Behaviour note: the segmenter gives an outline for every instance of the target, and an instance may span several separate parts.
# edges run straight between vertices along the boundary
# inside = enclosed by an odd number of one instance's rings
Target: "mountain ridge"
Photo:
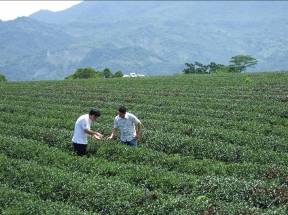
[[[78,67],[92,66],[98,69],[103,69],[107,67],[125,72],[139,72],[149,75],[167,75],[181,72],[186,62],[199,61],[205,63],[213,61],[219,63],[228,64],[231,57],[240,54],[249,54],[256,58],[259,63],[252,71],[284,70],[288,68],[288,46],[287,48],[288,21],[285,15],[288,10],[288,3],[282,2],[164,2],[127,2],[85,1],[66,10],[56,12],[40,11],[31,15],[22,26],[17,26],[18,19],[8,22],[0,22],[0,45],[2,37],[2,49],[0,49],[0,72],[4,73],[10,80],[57,79],[62,79],[68,74],[72,74]],[[21,46],[5,42],[15,37],[15,32],[11,32],[11,26],[17,30],[16,44],[20,42]],[[25,32],[33,25],[36,33],[27,38]],[[36,61],[40,64],[34,67],[32,61]],[[111,48],[106,48],[108,43]],[[22,59],[20,65],[18,59]],[[23,74],[19,78],[18,73]]]

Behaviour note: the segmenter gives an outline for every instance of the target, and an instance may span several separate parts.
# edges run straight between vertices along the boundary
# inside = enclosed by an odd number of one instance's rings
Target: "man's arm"
[[[111,135],[108,137],[108,140],[110,140],[114,138],[117,134],[118,128],[117,117],[115,117],[114,122],[114,123]]]
[[[94,137],[97,139],[101,139],[103,135],[101,133],[94,131],[90,129],[84,129],[84,131],[85,133]]]
[[[136,139],[139,140],[141,139],[141,134],[143,126],[141,122],[139,121],[136,125]]]
[[[111,135],[108,137],[109,140],[114,138],[117,134],[117,128],[113,128]]]
[[[136,134],[135,138],[138,140],[142,139],[141,138],[141,133],[143,126],[141,122],[135,115],[130,113],[131,118],[133,123],[135,124]]]

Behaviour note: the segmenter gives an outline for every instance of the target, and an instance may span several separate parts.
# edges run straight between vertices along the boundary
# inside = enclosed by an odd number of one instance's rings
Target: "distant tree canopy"
[[[122,71],[118,70],[120,71],[118,71],[112,76],[115,77],[123,77],[124,73],[123,75]]]
[[[5,76],[1,74],[0,75],[0,82],[6,82],[7,80]]]
[[[97,71],[93,68],[92,67],[89,67],[85,68],[78,68],[75,72],[75,73],[65,78],[66,79],[70,80],[79,79],[83,79],[94,78],[101,77],[102,75],[101,73]]]
[[[113,74],[109,68],[105,68],[103,71],[103,74],[105,78],[109,78],[113,77]]]
[[[88,68],[79,68],[71,75],[66,77],[65,79],[69,80],[82,79],[100,78],[107,78],[122,77],[123,75],[124,74],[120,71],[119,71],[114,74],[112,72],[109,68],[106,68],[102,71],[98,71],[95,69],[91,67],[86,67]]]
[[[211,64],[205,65],[201,63],[196,61],[193,65],[193,63],[185,63],[186,67],[183,71],[185,74],[209,74],[214,73],[224,68],[225,66],[226,65],[218,64],[217,64],[214,62],[209,63]]]
[[[182,71],[185,74],[201,74],[222,73],[234,73],[241,72],[245,71],[247,67],[250,67],[256,64],[257,64],[257,60],[254,58],[248,55],[238,55],[233,57],[232,57],[230,61],[231,64],[229,65],[218,64],[214,62],[212,62],[206,65],[196,61],[194,63],[185,63],[186,68]]]
[[[251,56],[249,55],[239,55],[232,57],[230,61],[231,65],[230,64],[231,70],[231,72],[241,72],[245,71],[247,67],[249,67],[253,66],[257,64],[257,60]]]

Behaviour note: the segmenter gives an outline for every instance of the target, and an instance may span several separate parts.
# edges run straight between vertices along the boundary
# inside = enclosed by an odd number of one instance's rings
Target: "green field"
[[[209,75],[192,75],[188,76],[107,79],[58,81],[9,82],[0,84],[0,207],[0,214],[166,214],[248,214],[288,214],[288,73],[261,73],[257,74]],[[102,111],[102,115],[92,127],[108,137],[112,129],[113,121],[119,105],[124,105],[142,121],[145,127],[140,148],[133,148],[113,141],[89,139],[89,156],[79,157],[72,152],[71,140],[75,121],[81,114],[88,113],[91,107],[97,107]]]

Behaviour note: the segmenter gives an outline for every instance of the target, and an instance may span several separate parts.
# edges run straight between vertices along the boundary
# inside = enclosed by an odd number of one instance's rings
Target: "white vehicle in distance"
[[[125,78],[129,77],[127,78],[134,77],[145,77],[145,75],[144,74],[130,73],[129,75],[125,74],[122,76]]]

